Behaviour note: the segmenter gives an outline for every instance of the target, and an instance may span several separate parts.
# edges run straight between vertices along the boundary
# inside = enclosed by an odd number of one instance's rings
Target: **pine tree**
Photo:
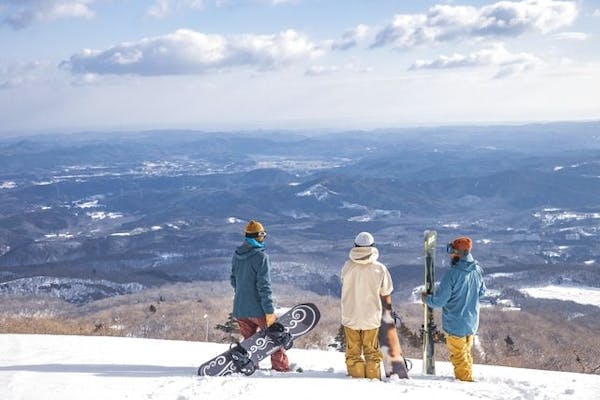
[[[340,327],[338,331],[338,333],[334,339],[334,342],[328,345],[328,346],[333,348],[338,351],[343,352],[345,352],[346,345],[345,338],[344,329],[343,325],[340,325]]]
[[[239,327],[235,319],[231,313],[229,313],[227,321],[223,324],[217,324],[214,329],[220,330],[226,333],[228,335],[223,337],[222,341],[224,342],[229,341],[227,342],[233,343],[239,341],[236,336],[240,335]]]
[[[422,348],[422,340],[421,335],[410,330],[406,324],[402,321],[397,329],[398,334],[399,338],[405,338],[410,346],[416,348]]]

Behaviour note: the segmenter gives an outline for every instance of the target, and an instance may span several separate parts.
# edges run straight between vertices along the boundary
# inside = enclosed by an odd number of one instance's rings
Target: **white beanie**
[[[356,237],[354,241],[355,245],[361,247],[366,247],[373,246],[374,244],[374,239],[372,235],[368,232],[360,232]]]

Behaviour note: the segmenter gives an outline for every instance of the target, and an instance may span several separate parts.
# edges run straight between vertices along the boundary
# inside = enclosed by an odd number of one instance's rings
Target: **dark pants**
[[[248,338],[260,330],[264,330],[266,327],[266,321],[264,317],[251,317],[249,318],[237,318],[240,330],[240,332],[245,339]],[[281,348],[271,355],[271,361],[272,369],[279,371],[285,372],[289,371],[289,362],[284,349]]]

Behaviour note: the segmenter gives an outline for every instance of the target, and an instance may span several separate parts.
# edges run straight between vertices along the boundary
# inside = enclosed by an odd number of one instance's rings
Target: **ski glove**
[[[275,315],[276,314],[265,314],[266,326],[268,327],[272,325],[275,322],[277,318]]]

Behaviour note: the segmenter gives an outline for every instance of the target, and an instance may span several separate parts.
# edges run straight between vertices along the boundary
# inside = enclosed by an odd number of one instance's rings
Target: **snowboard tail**
[[[311,302],[297,305],[279,317],[271,327],[256,333],[225,352],[202,364],[198,369],[198,376],[222,376],[234,373],[242,373],[250,376],[258,367],[259,362],[282,347],[289,349],[293,344],[293,340],[309,332],[316,326],[320,319],[320,313],[317,307]]]

